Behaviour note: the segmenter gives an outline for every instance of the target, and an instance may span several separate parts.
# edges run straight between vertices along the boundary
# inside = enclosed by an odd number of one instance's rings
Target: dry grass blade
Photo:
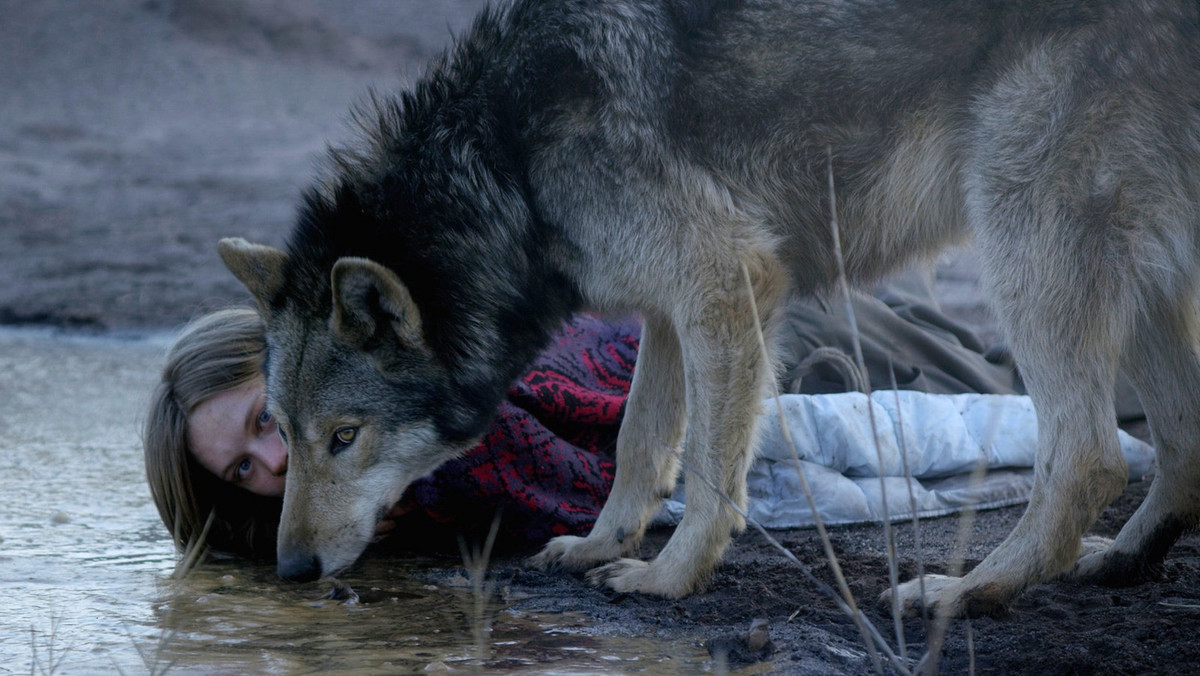
[[[745,519],[748,525],[762,535],[766,541],[778,550],[790,561],[795,564],[805,578],[835,603],[840,610],[854,621],[862,636],[868,654],[873,655],[877,673],[885,673],[877,652],[881,652],[897,673],[907,676],[911,673],[890,647],[887,642],[869,620],[853,602],[853,596],[845,586],[841,594],[811,573],[810,569],[775,538],[760,524],[734,502],[726,493],[705,477],[683,458],[679,451],[674,451],[680,459],[681,467],[693,477],[702,481],[708,486],[737,513]],[[845,582],[839,571],[835,575],[844,586]],[[827,541],[826,551],[827,555],[831,552],[831,544]],[[844,600],[848,594],[851,604]]]
[[[908,495],[912,526],[918,581],[921,597],[925,598],[924,571],[924,554],[920,534],[920,522],[913,485],[914,481],[908,459],[908,454],[903,425],[903,416],[900,403],[899,390],[893,366],[889,357],[889,367],[890,383],[895,401],[897,433],[900,454]],[[928,637],[930,627],[927,613],[923,603],[921,609],[922,623]],[[898,599],[893,595],[892,609],[893,617],[899,621],[901,614]]]
[[[970,676],[974,676],[975,672],[975,658],[973,638],[973,629],[969,616],[966,620],[966,628],[968,659],[968,673]]]
[[[38,649],[38,632],[31,624],[30,628],[31,648],[31,656],[30,675],[41,674],[45,676],[50,676],[58,671],[62,666],[67,654],[70,650],[69,646],[60,650],[57,648],[58,628],[60,617],[57,613],[50,616],[50,628],[48,636],[42,637],[42,642],[46,655],[46,660],[44,664],[39,658]]]
[[[127,626],[123,630],[133,645],[147,672],[151,676],[163,676],[177,663],[174,659],[168,662],[162,662],[167,646],[176,634],[176,630],[168,630],[164,628],[161,632],[152,651],[143,646],[133,635]],[[114,668],[124,676],[124,672],[114,660]]]
[[[482,547],[476,544],[469,547],[465,539],[460,534],[458,541],[471,589],[472,605],[470,612],[472,634],[479,661],[487,658],[490,644],[488,638],[491,621],[488,612],[489,603],[495,591],[495,581],[487,581],[487,568],[498,533],[502,513],[497,511]]]
[[[890,586],[894,589],[899,583],[895,538],[888,509],[888,502],[883,457],[871,394],[870,382],[862,347],[841,245],[831,148],[827,148],[827,169],[828,195],[830,203],[830,225],[839,286],[845,303],[845,309],[850,327],[855,360],[859,370],[868,400],[867,405],[869,423],[871,428],[879,471],[882,518],[887,555]],[[894,628],[901,656],[906,659],[907,653],[902,620],[899,610],[898,601],[893,600],[893,618]]]
[[[1181,603],[1177,602],[1161,601],[1157,605],[1167,608],[1175,609],[1200,610],[1200,604]]]
[[[887,654],[894,667],[906,674],[904,667],[906,662],[897,658],[875,628],[859,609],[842,571],[817,507],[799,459],[799,455],[784,416],[777,384],[771,379],[771,386],[782,433],[791,451],[800,483],[808,504],[841,595],[833,595],[845,613],[855,622],[876,671],[883,674],[883,667],[876,646]],[[817,583],[823,591],[830,588],[818,581],[796,557],[772,537],[758,524],[752,520],[725,494],[706,480],[713,489],[772,544],[798,565],[809,579]],[[743,262],[742,271],[749,297],[757,339],[764,358],[769,360],[769,354],[761,328],[761,320],[754,297],[752,281],[747,267]]]
[[[921,673],[937,674],[938,664],[951,617],[944,612],[939,612],[934,617],[931,629],[928,634],[927,651],[918,665],[917,671]],[[954,548],[949,562],[947,574],[953,577],[961,577],[965,561],[966,547],[974,524],[976,509],[968,504],[963,510],[958,519]],[[969,481],[971,486],[979,486],[987,470],[987,457],[981,456],[972,471]],[[922,605],[924,606],[924,590],[922,586]]]
[[[207,554],[209,550],[207,543],[207,536],[215,520],[215,509],[210,512],[200,533],[187,542],[186,546],[172,573],[172,579],[182,579],[195,569]],[[175,527],[175,542],[180,541],[178,515]]]

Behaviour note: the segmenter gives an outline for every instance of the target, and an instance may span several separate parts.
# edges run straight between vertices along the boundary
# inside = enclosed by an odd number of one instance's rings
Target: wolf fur
[[[1196,296],[1200,256],[1200,3],[1175,0],[853,1],[521,0],[481,15],[473,27],[409,92],[374,99],[357,112],[365,138],[332,154],[332,170],[308,195],[285,252],[232,239],[221,242],[222,257],[263,308],[269,328],[268,397],[291,452],[278,552],[279,574],[300,579],[335,573],[353,562],[369,542],[376,520],[410,483],[479,440],[506,389],[565,317],[583,308],[640,310],[645,320],[641,351],[618,444],[614,489],[589,536],[553,539],[533,562],[579,570],[615,590],[678,597],[702,587],[743,520],[717,492],[744,506],[760,399],[773,367],[757,346],[788,293],[819,293],[835,279],[828,171],[832,169],[846,270],[854,280],[867,280],[968,235],[977,239],[999,314],[1040,416],[1036,479],[1028,510],[1007,540],[963,579],[932,576],[894,589],[909,612],[923,603],[949,615],[1000,609],[1031,584],[1071,571],[1083,578],[1126,584],[1150,575],[1179,534],[1200,520],[1200,364]],[[1112,385],[1121,366],[1139,387],[1158,449],[1160,471],[1145,502],[1113,543],[1080,538],[1127,481],[1113,417]],[[686,514],[665,548],[649,563],[635,558],[648,518],[681,469],[688,469]]]

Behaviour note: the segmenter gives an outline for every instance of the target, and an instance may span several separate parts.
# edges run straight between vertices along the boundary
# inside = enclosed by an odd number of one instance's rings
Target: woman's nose
[[[287,450],[281,438],[277,435],[271,435],[266,439],[262,461],[267,469],[274,475],[285,475],[287,467]]]

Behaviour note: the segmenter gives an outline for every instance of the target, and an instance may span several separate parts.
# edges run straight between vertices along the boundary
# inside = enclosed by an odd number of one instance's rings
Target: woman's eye
[[[357,433],[357,428],[349,426],[344,426],[335,430],[332,441],[331,452],[335,454],[339,452],[349,445],[355,440]]]
[[[258,423],[260,427],[264,427],[270,423],[272,417],[268,410],[264,408],[260,413],[258,417]]]
[[[238,478],[242,478],[249,473],[252,467],[252,461],[248,458],[244,458],[237,466],[235,470],[235,474]]]

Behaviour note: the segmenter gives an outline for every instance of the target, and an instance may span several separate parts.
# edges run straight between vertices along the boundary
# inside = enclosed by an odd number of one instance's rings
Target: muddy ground
[[[1200,659],[1200,650],[1193,638],[1200,619],[1200,540],[1194,534],[1179,541],[1166,563],[1161,581],[1132,588],[1114,589],[1066,583],[1041,584],[1024,595],[1002,616],[950,622],[941,659],[940,673],[976,673],[1013,674],[1137,674],[1189,672]],[[578,609],[623,631],[711,638],[745,634],[753,619],[767,619],[776,649],[769,673],[871,673],[872,667],[857,629],[832,601],[757,533],[746,533],[731,548],[707,592],[678,601],[615,595],[581,587],[577,580],[519,569],[519,560],[498,563],[497,576],[511,575],[514,589],[538,591],[530,610]],[[889,584],[881,527],[834,528],[829,534],[848,584],[874,626],[898,649],[891,617],[872,602]],[[1021,507],[978,514],[964,560],[969,569],[1006,536],[1021,514]],[[958,519],[949,517],[921,522],[920,535],[926,571],[944,572],[956,539]],[[833,579],[816,532],[805,530],[772,533],[818,578],[832,586]],[[1104,515],[1092,532],[1113,536],[1144,495],[1149,482],[1135,483]],[[911,525],[897,528],[900,575],[904,580],[916,575],[916,562]],[[926,652],[928,636],[920,619],[903,622],[909,657],[919,657]],[[669,533],[657,533],[643,553],[652,554]],[[561,595],[546,594],[547,588],[561,591]]]
[[[283,242],[296,199],[327,140],[344,138],[345,109],[369,87],[395,88],[417,71],[478,8],[475,0],[415,2],[307,0],[147,0],[105,3],[3,3],[4,29],[0,36],[0,220],[0,323],[46,325],[70,330],[120,334],[169,329],[204,311],[246,299],[216,258],[214,243],[221,236],[240,235],[273,245]],[[1191,534],[1174,547],[1160,581],[1128,589],[1107,589],[1056,583],[1034,587],[1004,616],[951,623],[942,663],[944,673],[964,673],[972,660],[979,673],[1181,673],[1200,663],[1200,539]],[[702,639],[744,632],[754,618],[768,619],[775,652],[765,669],[782,673],[866,673],[871,668],[856,629],[814,585],[757,534],[747,533],[730,550],[707,592],[679,601],[613,595],[585,587],[575,577],[523,570],[517,557],[494,559],[492,571],[514,610],[574,610],[593,618],[596,631]],[[879,630],[896,646],[891,623],[871,602],[888,584],[880,527],[833,529],[832,541],[854,592]],[[992,333],[970,263],[947,260],[939,280],[950,310]],[[972,566],[1006,535],[1022,511],[1014,508],[980,514],[970,532],[965,564]],[[922,523],[926,568],[938,572],[951,555],[958,521],[951,517]],[[796,531],[775,534],[819,578],[830,582],[829,568],[814,532]],[[1147,490],[1144,482],[1133,485],[1104,515],[1094,532],[1114,535]],[[910,528],[898,527],[903,578],[916,569]],[[926,637],[919,620],[904,623],[910,655],[923,653]],[[459,575],[457,552],[429,570],[433,581]],[[654,533],[643,551],[650,556],[668,534]]]

